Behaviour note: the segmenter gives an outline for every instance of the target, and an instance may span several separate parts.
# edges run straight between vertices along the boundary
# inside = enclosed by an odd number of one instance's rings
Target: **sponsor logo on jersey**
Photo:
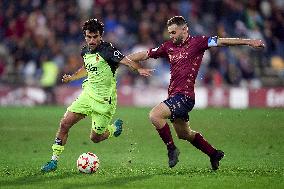
[[[154,51],[154,52],[158,50],[159,47],[155,48],[151,50]]]
[[[119,58],[123,55],[122,54],[120,51],[116,50],[116,52],[115,50],[113,55],[119,59],[121,59]]]

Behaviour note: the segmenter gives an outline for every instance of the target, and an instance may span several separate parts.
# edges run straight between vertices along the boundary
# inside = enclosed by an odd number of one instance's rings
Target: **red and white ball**
[[[98,170],[100,162],[99,163],[99,159],[94,153],[89,152],[81,154],[77,160],[77,167],[80,172],[90,174],[96,172]]]

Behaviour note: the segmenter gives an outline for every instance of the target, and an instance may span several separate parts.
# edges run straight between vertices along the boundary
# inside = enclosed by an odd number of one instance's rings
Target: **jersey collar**
[[[185,40],[181,45],[182,46],[188,42],[190,37],[190,36],[189,34]]]

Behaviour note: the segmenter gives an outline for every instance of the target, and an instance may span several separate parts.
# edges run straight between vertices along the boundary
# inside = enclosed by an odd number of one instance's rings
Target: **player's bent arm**
[[[141,65],[131,59],[127,56],[125,56],[120,62],[120,63],[125,65],[129,67],[134,70],[137,70],[141,68]]]
[[[132,69],[137,71],[141,76],[145,76],[146,77],[151,76],[151,74],[154,70],[152,69],[142,68],[140,64],[136,62],[135,62],[132,60],[127,56],[125,56],[120,62],[120,63],[125,65],[131,68]]]
[[[87,76],[87,71],[83,65],[81,68],[77,70],[74,74],[70,75],[63,75],[62,80],[62,82],[66,82],[65,83],[76,80],[80,79]]]
[[[246,45],[256,48],[264,48],[265,45],[264,44],[262,41],[263,40],[255,39],[250,39],[234,38],[218,38],[218,41],[217,42],[218,46],[229,46],[242,45]]]
[[[129,54],[131,55],[127,55],[127,58],[135,62],[143,61],[148,59],[149,58],[148,53],[148,51],[140,51],[140,52]]]

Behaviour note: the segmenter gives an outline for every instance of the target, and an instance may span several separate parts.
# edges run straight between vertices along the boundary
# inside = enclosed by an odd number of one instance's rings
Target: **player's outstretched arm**
[[[154,70],[152,69],[142,68],[140,64],[135,61],[133,61],[133,60],[128,57],[130,56],[125,56],[120,62],[120,63],[125,65],[129,67],[134,70],[137,70],[140,75],[143,76],[148,77],[146,76],[150,76],[153,74],[151,74]]]
[[[87,76],[87,72],[84,66],[83,66],[73,74],[71,75],[64,74],[62,78],[62,82],[67,83],[71,81],[73,81],[79,79],[80,79]]]
[[[148,59],[149,58],[148,53],[147,51],[140,51],[142,52],[133,53],[127,56],[128,58],[129,59],[135,62],[143,61]]]
[[[246,45],[250,46],[254,48],[264,48],[265,46],[262,40],[258,39],[250,39],[234,38],[218,38],[218,46],[229,46],[242,45]]]

